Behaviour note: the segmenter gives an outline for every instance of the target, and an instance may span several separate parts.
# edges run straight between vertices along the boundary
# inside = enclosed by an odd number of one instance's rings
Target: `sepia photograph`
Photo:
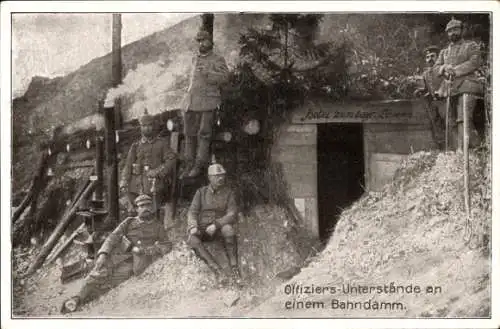
[[[2,112],[2,153],[11,153],[9,162],[2,165],[2,209],[2,290],[7,289],[9,304],[2,303],[2,315],[19,327],[31,319],[76,319],[452,319],[494,320],[492,283],[494,263],[492,182],[493,134],[493,23],[495,3],[480,10],[434,10],[428,5],[417,11],[391,10],[374,5],[376,11],[338,10],[332,1],[329,10],[303,6],[298,10],[225,10],[223,3],[212,9],[206,4],[176,12],[167,8],[129,11],[113,4],[110,11],[74,9],[70,5],[59,11],[10,10],[1,17],[10,21],[10,30],[2,30],[2,48],[8,48],[10,73],[3,71],[2,81],[10,79],[10,89],[2,88],[2,106],[11,106],[8,122]]]

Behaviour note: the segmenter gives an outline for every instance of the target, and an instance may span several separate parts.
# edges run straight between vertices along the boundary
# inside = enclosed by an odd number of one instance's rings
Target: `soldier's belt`
[[[142,165],[133,163],[135,164],[132,164],[132,174],[135,175],[140,175],[149,171],[152,169],[151,166],[147,165],[142,166]]]

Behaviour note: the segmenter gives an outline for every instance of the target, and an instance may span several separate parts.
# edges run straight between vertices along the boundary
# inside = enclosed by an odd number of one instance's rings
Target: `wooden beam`
[[[85,226],[85,223],[82,223],[68,238],[68,239],[47,258],[46,264],[49,265],[61,255],[72,242]]]
[[[214,14],[209,13],[207,14],[202,14],[201,17],[202,23],[201,30],[204,30],[210,33],[212,44],[213,42],[213,36],[214,18]]]
[[[43,189],[43,179],[45,175],[45,172],[49,158],[49,156],[46,150],[42,150],[38,161],[35,173],[32,180],[31,186],[28,193],[18,208],[14,211],[13,216],[13,223],[15,223],[24,211],[28,205],[32,204],[33,200],[35,200],[41,189]]]
[[[58,224],[51,235],[42,248],[40,252],[36,257],[26,272],[26,276],[33,274],[43,263],[63,233],[66,228],[69,224],[73,218],[78,208],[79,200],[75,200],[75,201],[70,209]],[[86,199],[93,191],[96,185],[96,181],[91,181],[83,193],[81,194],[79,199]]]
[[[112,80],[113,78],[112,85],[115,88],[122,83],[122,65],[121,42],[122,22],[121,18],[121,14],[113,14],[112,17]],[[121,107],[118,98],[114,110],[114,126],[116,130],[120,129],[121,125],[122,118],[121,113]]]
[[[106,222],[110,227],[114,226],[118,223],[119,219],[118,186],[118,171],[117,148],[115,124],[114,107],[104,107],[105,115],[105,128],[106,136],[105,141],[106,163],[106,172],[108,176],[107,181],[108,213],[108,217]]]

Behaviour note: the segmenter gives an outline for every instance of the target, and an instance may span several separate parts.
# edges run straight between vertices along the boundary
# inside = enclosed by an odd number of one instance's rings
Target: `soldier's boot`
[[[242,284],[241,274],[239,268],[238,261],[238,257],[237,236],[230,236],[228,237],[224,237],[224,245],[231,269],[231,274],[233,282],[238,286]]]
[[[76,296],[75,296],[64,301],[61,308],[60,312],[63,314],[65,314],[75,312],[80,305],[80,297]]]
[[[179,176],[180,180],[186,177],[193,167],[196,153],[197,140],[197,136],[186,136],[184,142],[184,166]]]
[[[163,224],[165,231],[169,231],[174,225],[175,227],[175,220],[174,207],[173,202],[167,201],[169,202],[166,202],[163,208]]]
[[[227,284],[227,279],[224,274],[221,267],[206,248],[201,243],[193,248],[194,251],[198,258],[199,258],[207,265],[214,275],[216,279],[216,282],[219,288]]]
[[[102,278],[95,279],[91,278],[89,279],[85,279],[82,286],[79,291],[78,295],[72,297],[64,301],[61,310],[62,314],[68,313],[75,312],[82,304],[95,297],[99,294],[99,283],[97,282],[102,282]],[[101,272],[102,275],[105,276],[104,272]]]
[[[195,162],[194,166],[191,170],[188,175],[188,177],[195,177],[201,174],[203,170],[204,167],[208,164],[210,149],[210,139],[206,138],[199,138],[198,141],[197,153]]]

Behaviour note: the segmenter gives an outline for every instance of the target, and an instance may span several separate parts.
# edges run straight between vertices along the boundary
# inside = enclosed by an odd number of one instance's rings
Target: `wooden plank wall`
[[[295,204],[304,221],[304,223],[311,233],[318,236],[319,232],[318,229],[317,216],[318,212],[317,207],[317,126],[314,124],[302,124],[300,125],[287,125],[283,127],[272,151],[272,155],[273,161],[282,163],[285,177],[290,189],[290,197],[294,199]]]
[[[297,209],[302,216],[306,226],[313,234],[318,235],[317,170],[317,124],[293,124],[284,126],[277,140],[272,153],[273,160],[283,164],[284,174],[290,189],[290,197],[294,199]],[[378,191],[386,184],[390,182],[396,169],[407,154],[424,150],[429,150],[435,148],[428,124],[381,124],[363,124],[364,138],[365,178],[367,190]]]
[[[365,181],[367,185],[367,189],[373,191],[380,191],[385,184],[389,183],[392,179],[395,171],[407,154],[420,151],[430,150],[435,147],[429,125],[425,124],[416,125],[398,124],[364,124]]]

